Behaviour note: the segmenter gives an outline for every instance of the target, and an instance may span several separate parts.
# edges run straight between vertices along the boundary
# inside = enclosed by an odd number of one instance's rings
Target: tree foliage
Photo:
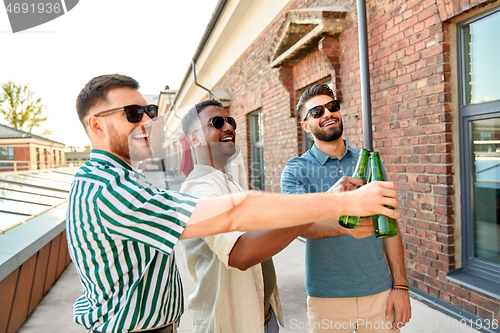
[[[17,84],[9,80],[5,83],[1,84],[0,89],[0,113],[3,117],[3,122],[7,125],[26,132],[32,133],[34,129],[39,128],[43,122],[47,121],[47,117],[43,114],[46,107],[41,102],[41,98],[35,99],[35,93],[29,90],[28,84]],[[50,135],[51,131],[45,130],[41,135]]]

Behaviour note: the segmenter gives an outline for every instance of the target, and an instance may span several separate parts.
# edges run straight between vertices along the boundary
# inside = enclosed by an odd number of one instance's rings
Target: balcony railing
[[[0,160],[0,172],[12,172],[33,170],[52,169],[58,168],[75,167],[79,167],[87,161],[65,161],[65,163],[49,163],[29,161],[4,160],[3,160]]]

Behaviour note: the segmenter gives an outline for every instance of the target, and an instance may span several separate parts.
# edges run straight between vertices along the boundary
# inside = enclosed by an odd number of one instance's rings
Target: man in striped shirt
[[[80,277],[84,294],[74,304],[74,321],[96,332],[130,332],[146,330],[150,332],[175,332],[176,324],[183,311],[183,298],[181,281],[171,252],[178,239],[197,238],[232,231],[249,231],[290,227],[347,214],[365,216],[379,213],[398,219],[400,214],[383,206],[387,205],[398,207],[397,193],[393,183],[375,182],[351,192],[286,196],[255,192],[239,193],[228,196],[198,199],[188,195],[159,189],[153,186],[131,166],[131,155],[148,158],[151,123],[156,119],[158,108],[148,104],[139,92],[137,80],[117,74],[99,76],[89,81],[77,98],[77,113],[91,141],[93,149],[90,160],[80,168],[72,184],[67,217],[67,235],[70,254]],[[357,205],[360,200],[365,205]],[[254,208],[259,207],[258,215]]]

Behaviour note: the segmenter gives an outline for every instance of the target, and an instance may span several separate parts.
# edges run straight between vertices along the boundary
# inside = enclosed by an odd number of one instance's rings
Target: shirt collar
[[[199,170],[199,172],[206,174],[210,173],[214,173],[218,174],[226,178],[231,181],[234,181],[234,178],[232,174],[223,172],[220,170],[216,169],[211,166],[202,164],[195,164],[194,167],[195,169]]]
[[[322,151],[314,144],[310,150],[312,155],[323,165],[328,161],[328,159],[336,160],[337,158],[336,157],[332,157]],[[344,153],[340,159],[338,159],[339,161],[343,159],[347,154],[350,150],[352,153],[353,149],[350,146],[347,140],[343,139],[346,148]]]
[[[124,168],[129,170],[133,170],[133,168],[127,163],[115,155],[109,152],[101,150],[96,149],[92,149],[91,153],[90,154],[90,160],[93,161],[103,164],[109,165],[113,167],[117,167]]]

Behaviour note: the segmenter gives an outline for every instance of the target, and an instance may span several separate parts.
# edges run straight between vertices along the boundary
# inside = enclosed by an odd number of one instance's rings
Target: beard
[[[151,153],[146,146],[146,144],[138,146],[138,145],[132,137],[132,133],[128,135],[121,133],[117,131],[113,124],[109,124],[109,128],[110,136],[112,139],[110,143],[110,149],[112,153],[121,157],[125,159],[130,163],[137,162],[144,160],[150,157]]]
[[[330,142],[335,141],[342,137],[343,131],[343,121],[340,119],[338,119],[338,127],[336,126],[333,127],[325,130],[320,127],[310,128],[313,135],[317,140],[325,142]]]
[[[109,131],[111,139],[110,145],[110,149],[112,153],[128,160],[130,160],[130,156],[128,140],[128,135],[126,135],[117,131],[112,123],[108,123]]]

